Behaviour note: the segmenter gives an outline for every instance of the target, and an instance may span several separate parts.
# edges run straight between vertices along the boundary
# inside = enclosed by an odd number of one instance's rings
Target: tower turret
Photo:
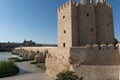
[[[68,47],[79,46],[83,46],[87,44],[93,45],[94,44],[114,44],[114,36],[113,21],[112,10],[111,6],[107,3],[106,4],[106,0],[96,0],[96,2],[95,4],[93,0],[86,0],[86,2],[85,4],[84,2],[85,0],[81,0],[80,3],[75,2],[71,0],[69,0],[69,1],[61,6],[58,10],[58,46],[61,47]]]

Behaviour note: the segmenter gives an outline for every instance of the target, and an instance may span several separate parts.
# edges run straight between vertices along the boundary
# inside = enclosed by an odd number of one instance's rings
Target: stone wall
[[[118,65],[80,65],[80,66],[76,68],[75,66],[74,70],[78,76],[79,75],[81,77],[83,77],[83,80],[120,80],[119,78],[120,74],[119,76],[120,72],[120,66]]]
[[[54,78],[56,74],[64,70],[71,70],[75,71],[78,76],[82,76],[86,78],[83,80],[119,80],[119,73],[120,57],[119,51],[120,49],[120,44],[118,44],[115,46],[111,44],[107,45],[101,44],[103,45],[99,45],[101,46],[95,45],[91,46],[89,45],[81,47],[73,47],[69,49],[70,48],[60,48],[52,50],[49,49],[49,53],[47,58],[46,56],[46,60],[47,72],[50,76],[54,76]],[[100,75],[101,73],[101,77]]]
[[[71,48],[70,56],[71,56],[70,58],[71,70],[75,71],[77,75],[84,78],[84,80],[120,80],[119,78],[120,74],[120,44],[118,44],[115,46],[114,46],[111,44],[107,45],[103,45],[99,46],[95,45],[90,47],[90,45],[85,46],[87,47],[76,48],[78,47],[74,48]]]
[[[119,49],[118,47],[120,46],[115,46],[111,44],[109,45],[105,45],[103,44],[99,46],[98,45],[94,45],[92,46],[88,45],[83,47],[80,47],[76,48],[78,47],[71,48],[71,53],[70,51],[71,57],[69,57],[73,60],[70,60],[74,62],[73,63],[81,62],[79,63],[83,64],[87,65],[85,64],[90,65],[119,65],[120,63],[120,58]]]
[[[79,34],[78,36],[79,33],[79,28],[78,27],[79,23],[78,25],[79,21],[79,17],[76,17],[80,14],[79,13],[78,9],[79,3],[73,2],[73,4],[71,6],[71,21],[72,25],[71,23],[72,30],[72,34],[71,32],[72,36],[72,46],[79,46]]]
[[[49,49],[49,51],[46,58],[46,67],[47,71],[46,69],[47,74],[51,75],[49,76],[54,76],[55,78],[55,75],[64,70],[70,70],[70,66],[69,61],[70,53],[69,55],[70,49],[68,48],[57,48],[55,49]]]
[[[34,60],[36,61],[34,62],[38,62],[45,63],[46,56],[48,52],[49,49],[53,49],[53,50],[57,48],[55,47],[18,47],[20,48],[15,48],[15,50],[13,50],[13,53],[18,55],[27,59]]]
[[[58,47],[71,47],[72,45],[72,37],[70,36],[72,36],[71,32],[72,34],[72,25],[71,20],[72,22],[71,17],[71,5],[72,5],[71,1],[69,2],[68,2],[60,7],[59,9],[58,7]]]
[[[107,45],[103,44],[99,46],[95,44],[95,45],[92,46],[88,45],[81,47],[64,48],[50,47],[52,48],[42,47],[35,48],[33,47],[23,47],[23,49],[30,51],[36,51],[44,52],[46,50],[48,51],[46,55],[45,62],[46,66],[46,70],[47,74],[54,77],[60,72],[64,70],[71,70],[75,71],[78,76],[80,76],[84,77],[84,80],[119,80],[120,58],[120,44],[114,45],[111,44]]]
[[[96,23],[96,19],[95,18],[97,17],[95,11],[95,7],[96,7],[94,3],[90,3],[90,4],[79,5],[79,16],[78,14],[79,20],[79,32],[78,37],[79,35],[79,45],[94,44],[96,43],[96,32],[97,34],[96,30],[96,26],[97,28]]]
[[[95,5],[97,5],[95,9],[96,13],[96,24],[97,28],[96,26],[97,34],[96,33],[97,38],[97,42],[99,43],[106,44],[113,43],[114,45],[114,26],[113,28],[114,24],[113,19],[112,8],[108,3],[104,3],[102,4],[98,3]]]

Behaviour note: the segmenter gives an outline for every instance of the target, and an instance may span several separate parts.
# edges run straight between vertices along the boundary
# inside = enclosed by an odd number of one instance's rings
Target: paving
[[[1,78],[0,80],[55,80],[51,77],[50,77],[45,73],[40,72],[36,72],[34,73],[30,73],[22,75],[14,76],[13,77]]]

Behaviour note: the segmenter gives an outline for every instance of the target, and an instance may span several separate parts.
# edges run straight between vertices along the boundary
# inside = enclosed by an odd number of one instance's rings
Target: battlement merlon
[[[97,0],[96,1],[96,6],[99,4],[103,4],[107,6],[108,8],[112,8],[112,6],[107,2],[105,1],[107,0],[99,0],[101,1]]]
[[[75,5],[77,7],[79,5],[83,5],[81,6],[88,4],[96,4],[96,6],[99,4],[105,4],[108,8],[112,8],[112,7],[108,2],[107,4],[106,0],[99,0],[101,1],[97,0],[96,1],[95,3],[93,0],[87,0],[86,4],[84,0],[79,1],[81,2],[76,2],[72,0],[68,0],[68,2],[67,2],[58,8],[58,11],[62,10],[70,5]]]
[[[114,44],[110,44],[106,45],[107,44],[96,45],[98,44],[90,45],[88,44],[84,47],[88,49],[101,50],[118,50],[118,48],[120,53],[120,43],[119,43],[115,45]]]
[[[120,52],[120,43],[119,43],[115,46],[119,49],[119,54]]]
[[[78,6],[80,4],[77,2],[75,2],[71,0],[67,0],[69,1],[67,2],[58,8],[58,11],[60,11],[69,6],[72,5]]]

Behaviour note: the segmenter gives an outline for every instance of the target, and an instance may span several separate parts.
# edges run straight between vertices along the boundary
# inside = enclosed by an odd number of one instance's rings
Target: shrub
[[[13,61],[16,62],[22,61],[17,57],[11,57],[7,59]]]
[[[55,76],[58,78],[55,80],[83,80],[83,77],[80,78],[76,75],[75,75],[73,71],[65,71],[61,72]]]
[[[19,68],[13,63],[15,62],[8,60],[10,61],[0,61],[0,78],[11,76],[16,75],[19,73]]]

